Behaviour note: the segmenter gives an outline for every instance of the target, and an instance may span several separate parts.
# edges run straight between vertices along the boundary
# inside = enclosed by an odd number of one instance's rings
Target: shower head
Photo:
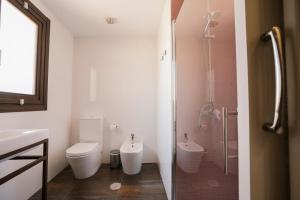
[[[212,11],[207,14],[206,20],[207,20],[203,33],[205,37],[209,38],[213,38],[213,36],[209,34],[209,30],[211,30],[208,28],[214,28],[220,23],[217,20],[217,18],[219,18],[221,14],[221,12],[219,11]],[[207,37],[210,36],[212,37]]]
[[[219,11],[212,11],[208,13],[208,18],[212,20],[215,20],[221,16],[221,12]]]

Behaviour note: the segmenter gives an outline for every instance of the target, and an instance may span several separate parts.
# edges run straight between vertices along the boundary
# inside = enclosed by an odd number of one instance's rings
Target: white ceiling
[[[78,37],[99,36],[122,35],[155,35],[158,29],[165,0],[42,0],[53,13]],[[105,19],[107,17],[113,17],[118,18],[118,22],[113,25],[107,25]]]

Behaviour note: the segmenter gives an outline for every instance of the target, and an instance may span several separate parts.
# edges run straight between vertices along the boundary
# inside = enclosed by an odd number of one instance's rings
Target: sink
[[[49,130],[45,129],[18,129],[14,130],[1,130],[0,133],[0,155],[2,155],[8,153],[26,146],[30,145],[48,138],[49,136]]]

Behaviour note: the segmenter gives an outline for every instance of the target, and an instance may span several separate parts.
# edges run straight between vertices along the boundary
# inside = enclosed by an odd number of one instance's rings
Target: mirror
[[[0,51],[1,55],[0,60],[0,92],[16,93],[34,95],[35,93],[36,69],[38,28],[37,24],[19,10],[16,7],[6,0],[2,0],[1,5],[1,12],[0,45]]]
[[[47,91],[48,69],[49,39],[50,35],[50,20],[35,6],[29,0],[0,0],[0,112],[7,112],[45,110],[47,109]]]

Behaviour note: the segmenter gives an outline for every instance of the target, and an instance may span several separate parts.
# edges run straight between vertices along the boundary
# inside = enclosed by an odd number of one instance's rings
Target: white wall
[[[157,113],[157,150],[159,167],[162,179],[167,193],[168,199],[171,199],[172,179],[172,143],[173,139],[172,134],[173,134],[172,109],[172,47],[171,8],[171,4],[170,0],[166,0],[161,20],[158,36],[158,76]],[[163,60],[161,60],[162,55],[165,49],[167,53]]]
[[[0,125],[1,129],[30,128],[45,128],[50,130],[49,159],[49,170],[48,174],[49,180],[62,170],[67,164],[65,157],[65,150],[69,147],[70,141],[71,107],[72,77],[73,43],[73,36],[52,14],[39,0],[32,0],[32,2],[50,18],[51,22],[49,66],[48,111],[13,113],[4,113],[0,114]],[[41,164],[8,182],[0,187],[0,200],[23,200],[27,199],[41,187]],[[7,161],[9,162],[0,163],[0,177],[4,176],[6,172],[8,172],[22,165],[16,165],[17,161]],[[26,183],[30,180],[30,184],[26,184]]]
[[[177,141],[184,141],[184,133],[188,133],[188,138],[196,142],[207,149],[211,146],[211,137],[210,119],[204,116],[201,120],[201,124],[207,127],[200,129],[200,116],[201,108],[209,102],[208,84],[207,43],[199,34],[181,34],[185,30],[184,25],[187,21],[192,20],[184,17],[185,12],[191,12],[191,10],[186,8],[189,2],[194,7],[196,6],[190,1],[184,3],[181,12],[176,21],[176,116],[177,124],[176,133]],[[199,26],[203,22],[198,20],[199,18],[194,17],[193,20],[197,19]],[[212,151],[206,154],[206,158],[211,156]],[[198,8],[198,13],[201,13]]]
[[[112,149],[119,149],[121,145],[132,133],[143,138],[144,144],[144,163],[157,162],[156,149],[156,100],[157,58],[156,37],[124,37],[120,36],[111,38],[77,38],[75,41],[74,60],[73,99],[73,125],[74,135],[73,142],[78,142],[78,121],[81,116],[103,114],[104,118],[104,162],[109,162],[109,151]],[[90,67],[95,68],[97,77],[96,86],[96,99],[93,103],[89,98],[90,92]],[[111,131],[109,127],[112,122],[116,122],[121,128]]]

